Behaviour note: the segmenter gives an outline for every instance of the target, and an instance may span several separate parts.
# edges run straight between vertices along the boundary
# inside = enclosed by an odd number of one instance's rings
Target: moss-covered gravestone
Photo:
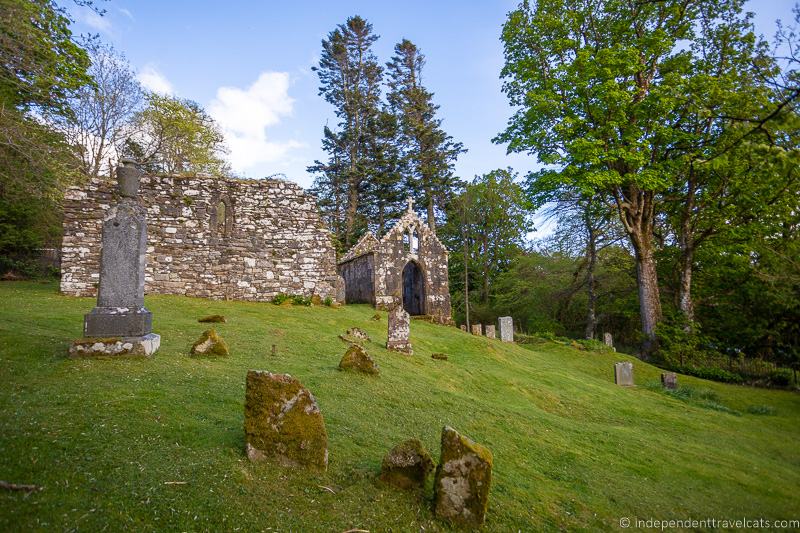
[[[393,447],[382,460],[380,480],[403,489],[424,488],[426,480],[433,469],[434,464],[432,458],[418,439],[409,439]]]
[[[436,515],[461,525],[482,525],[487,511],[493,459],[491,452],[486,448],[461,435],[455,430],[446,426],[442,431],[440,463],[437,468],[434,486],[434,510]]]
[[[244,425],[247,456],[251,461],[258,461],[270,456],[284,466],[305,466],[320,470],[326,470],[328,460],[327,435],[323,418],[313,394],[296,379],[287,374],[275,374],[265,371],[250,370],[247,375],[246,384],[245,419]]]
[[[377,363],[371,358],[363,347],[357,344],[352,344],[348,349],[340,361],[339,368],[343,370],[350,370],[370,374],[379,374],[379,369]]]
[[[205,331],[201,336],[193,345],[191,349],[190,354],[194,356],[200,355],[227,356],[229,355],[229,348],[225,342],[213,328]]]

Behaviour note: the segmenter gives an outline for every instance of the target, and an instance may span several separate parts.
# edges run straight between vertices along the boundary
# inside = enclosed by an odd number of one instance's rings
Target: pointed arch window
[[[222,196],[217,201],[213,208],[210,224],[212,232],[217,238],[228,238],[232,235],[234,221],[233,212],[233,207],[228,196]]]

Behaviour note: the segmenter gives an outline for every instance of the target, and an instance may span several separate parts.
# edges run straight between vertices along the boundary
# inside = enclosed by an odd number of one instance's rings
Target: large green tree
[[[560,171],[543,175],[554,189],[566,186],[612,199],[635,254],[645,357],[653,350],[656,327],[662,316],[656,261],[656,227],[663,210],[663,194],[686,178],[675,166],[707,138],[683,125],[698,122],[697,114],[709,114],[708,99],[725,101],[740,88],[734,79],[740,62],[717,62],[717,72],[709,72],[709,49],[723,50],[722,41],[731,39],[745,55],[757,48],[742,9],[743,0],[684,0],[677,2],[648,2],[633,0],[541,0],[533,4],[526,1],[510,14],[501,34],[505,46],[504,91],[517,110],[497,140],[508,143],[508,150],[536,154],[541,162]]]
[[[54,2],[45,0],[0,0],[0,249],[1,269],[19,268],[16,264],[42,243],[55,240],[60,226],[59,213],[60,198],[64,188],[80,179],[80,165],[76,152],[59,132],[49,125],[70,115],[69,99],[93,80],[87,71],[90,63],[88,55],[69,28],[70,20],[65,11]]]
[[[141,163],[144,168],[150,172],[170,174],[183,173],[205,173],[215,175],[221,175],[229,172],[229,167],[223,156],[227,153],[222,132],[218,125],[197,102],[166,95],[151,93],[146,96],[146,106],[132,118],[132,134],[128,136],[122,149],[123,154],[132,157]]]

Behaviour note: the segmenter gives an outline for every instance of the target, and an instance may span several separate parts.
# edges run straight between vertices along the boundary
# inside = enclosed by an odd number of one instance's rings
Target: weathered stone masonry
[[[338,270],[345,282],[346,303],[370,303],[379,309],[390,309],[395,305],[402,305],[410,315],[430,315],[436,322],[451,324],[451,307],[448,277],[448,252],[432,230],[410,209],[398,221],[380,240],[369,232],[339,261]]]
[[[323,226],[314,200],[297,185],[279,180],[243,180],[197,177],[143,176],[141,183],[141,201],[147,210],[148,238],[145,289],[147,293],[166,293],[218,299],[270,300],[278,293],[327,296],[335,299],[337,278],[335,253],[330,234]],[[114,204],[117,192],[111,180],[91,181],[86,187],[69,189],[65,195],[61,290],[65,295],[94,296],[97,291],[102,223],[107,210]]]

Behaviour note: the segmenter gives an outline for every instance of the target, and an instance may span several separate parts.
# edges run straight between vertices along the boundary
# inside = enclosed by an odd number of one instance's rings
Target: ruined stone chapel
[[[409,208],[392,229],[379,239],[369,232],[337,263],[331,233],[325,228],[313,197],[293,182],[271,179],[249,180],[192,176],[164,176],[146,175],[141,178],[140,200],[147,211],[147,252],[144,289],[148,293],[176,294],[217,299],[271,301],[278,293],[326,298],[344,303],[369,303],[382,310],[400,304],[412,315],[429,315],[437,322],[450,323],[451,317],[446,250],[431,229]],[[96,296],[99,277],[102,224],[118,193],[112,179],[100,178],[80,187],[68,189],[65,196],[61,269],[61,293],[77,296]]]

